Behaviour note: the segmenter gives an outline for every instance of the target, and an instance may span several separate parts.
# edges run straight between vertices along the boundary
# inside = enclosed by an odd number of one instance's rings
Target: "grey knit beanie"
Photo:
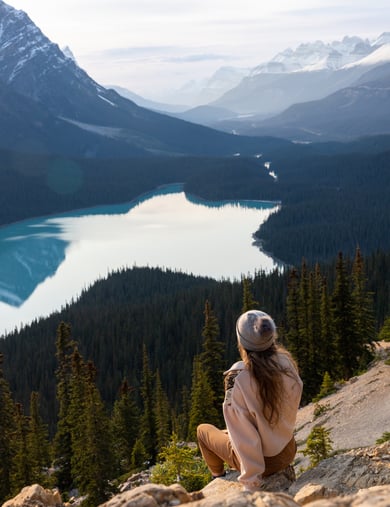
[[[276,327],[272,318],[267,314],[258,310],[249,310],[240,316],[237,321],[236,325],[237,339],[244,349],[251,351],[263,351],[269,348],[274,343],[276,332]]]

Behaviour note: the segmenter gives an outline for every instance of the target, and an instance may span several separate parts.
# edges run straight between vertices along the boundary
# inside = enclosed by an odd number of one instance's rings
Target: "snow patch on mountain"
[[[327,69],[332,70],[336,70],[359,60],[373,52],[375,48],[367,39],[363,39],[359,37],[350,37],[346,36],[340,41],[334,41],[330,43],[325,43],[319,40],[314,42],[304,43],[300,44],[295,50],[288,48],[274,57],[270,61],[261,64],[252,70],[251,76],[255,76],[263,73],[285,73],[315,71]]]
[[[358,65],[367,66],[371,66],[376,65],[387,62],[390,62],[390,33],[389,36],[389,42],[382,45],[377,49],[367,56],[355,62],[348,65],[344,66],[344,68],[350,68]]]

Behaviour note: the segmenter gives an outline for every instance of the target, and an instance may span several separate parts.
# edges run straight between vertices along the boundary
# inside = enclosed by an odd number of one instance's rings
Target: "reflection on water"
[[[124,266],[158,266],[221,279],[226,278],[234,279],[261,269],[270,270],[277,264],[253,245],[253,233],[277,208],[274,203],[262,203],[250,201],[210,203],[193,197],[186,197],[180,185],[170,185],[126,204],[100,207],[65,214],[55,217],[30,220],[0,229],[0,334],[15,327],[39,317],[48,315],[79,295],[82,289],[92,284],[96,279],[106,276],[109,272]]]

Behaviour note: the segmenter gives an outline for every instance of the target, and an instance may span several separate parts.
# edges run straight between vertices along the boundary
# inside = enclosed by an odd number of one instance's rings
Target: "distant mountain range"
[[[254,154],[266,148],[267,141],[228,134],[186,122],[139,107],[113,90],[109,90],[94,81],[77,64],[71,56],[66,56],[57,45],[51,42],[30,19],[25,12],[17,10],[0,0],[0,111],[5,112],[0,117],[0,147],[22,151],[47,152],[76,156],[99,156],[110,157],[168,155],[232,155],[236,153]]]
[[[64,155],[88,157],[113,157],[171,155],[185,155],[230,156],[234,154],[251,155],[266,152],[268,145],[275,146],[275,137],[301,142],[336,140],[346,141],[361,136],[389,133],[390,33],[383,33],[375,42],[352,36],[329,44],[319,41],[299,45],[295,50],[288,49],[251,70],[227,67],[220,69],[196,91],[198,98],[203,96],[206,102],[191,109],[179,104],[175,106],[150,101],[125,89],[112,85],[108,88],[94,81],[77,64],[69,47],[62,50],[49,40],[23,11],[17,10],[0,0],[0,148],[39,153],[56,153]]]
[[[385,33],[373,42],[356,37],[346,37],[342,40],[327,44],[320,41],[310,44],[302,44],[294,51],[289,49],[275,56],[272,60],[257,67],[235,87],[210,104],[187,111],[177,116],[222,130],[242,135],[268,135],[287,138],[296,141],[349,140],[358,136],[374,135],[390,132],[389,108],[390,104],[388,90],[390,86],[390,33]]]

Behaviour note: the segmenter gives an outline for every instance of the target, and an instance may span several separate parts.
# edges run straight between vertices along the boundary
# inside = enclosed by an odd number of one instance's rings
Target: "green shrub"
[[[188,445],[179,443],[176,434],[173,434],[170,442],[167,447],[163,447],[158,457],[159,461],[153,468],[151,476],[151,482],[168,485],[175,483],[179,483],[189,492],[201,489],[210,481],[211,475],[204,462],[197,454],[197,449],[191,449]]]
[[[312,430],[308,437],[306,444],[306,448],[302,451],[305,456],[309,456],[310,462],[311,467],[315,467],[321,461],[327,458],[331,455],[332,449],[332,441],[329,436],[330,430],[322,426],[315,426]]]
[[[390,432],[384,432],[382,436],[378,439],[376,440],[376,444],[380,444],[384,443],[388,441],[390,441]]]
[[[322,382],[320,389],[320,391],[314,399],[313,397],[313,402],[316,402],[325,397],[329,395],[334,393],[336,390],[334,384],[334,383],[331,378],[329,373],[326,371],[324,374]]]
[[[313,416],[316,418],[327,412],[329,409],[330,411],[330,404],[328,403],[324,404],[316,403],[314,407]]]

